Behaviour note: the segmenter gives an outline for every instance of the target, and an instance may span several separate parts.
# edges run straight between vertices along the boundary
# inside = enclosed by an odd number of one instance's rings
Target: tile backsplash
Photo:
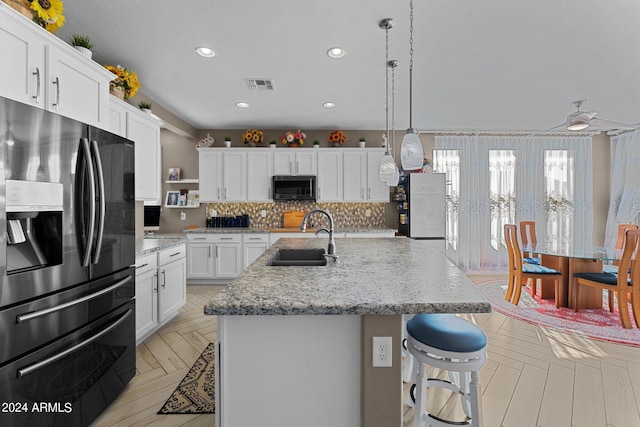
[[[308,211],[315,208],[324,209],[333,216],[335,229],[346,228],[385,228],[385,203],[328,203],[292,201],[290,202],[258,203],[207,203],[206,208],[206,218],[217,216],[233,216],[249,214],[251,227],[270,228],[283,228],[283,215],[285,211]],[[324,215],[314,215],[309,219],[308,228],[328,227],[328,222]],[[262,218],[262,211],[266,212],[266,216]]]

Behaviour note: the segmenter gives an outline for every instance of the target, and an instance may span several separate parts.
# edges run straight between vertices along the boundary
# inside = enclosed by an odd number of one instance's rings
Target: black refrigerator
[[[0,425],[22,426],[59,425],[89,425],[120,393],[135,373],[135,248],[134,147],[132,141],[62,116],[0,97],[0,155],[3,172],[0,176],[0,226],[6,231],[0,235],[0,406]]]

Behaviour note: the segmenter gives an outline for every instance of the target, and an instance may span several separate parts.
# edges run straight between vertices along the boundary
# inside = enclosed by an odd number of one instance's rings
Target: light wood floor
[[[491,314],[465,316],[483,328],[488,338],[488,360],[480,375],[483,392],[483,407],[485,426],[550,427],[617,427],[640,426],[640,348],[611,344],[557,332],[516,320],[495,312]],[[187,286],[187,304],[181,311],[180,315],[139,346],[137,354],[137,374],[126,390],[92,426],[185,426],[214,425],[214,415],[156,415],[157,412],[209,342],[216,341],[216,318],[202,315],[202,308],[211,296],[222,288],[215,286]],[[440,415],[460,420],[463,416],[457,401],[445,392],[435,396],[430,406],[441,408]],[[410,426],[413,419],[412,409],[405,407],[404,426]],[[490,280],[493,276],[473,275],[474,280]]]

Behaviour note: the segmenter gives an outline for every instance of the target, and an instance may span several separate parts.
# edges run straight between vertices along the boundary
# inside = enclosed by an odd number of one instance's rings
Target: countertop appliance
[[[446,225],[446,175],[442,173],[408,173],[407,178],[407,217],[405,221],[408,225],[408,237],[416,239],[433,240],[433,247],[443,251],[445,247]]]
[[[110,133],[58,115],[0,97],[0,156],[4,170],[0,177],[0,225],[7,231],[0,236],[0,402],[21,406],[0,412],[0,424],[15,426],[38,425],[88,425],[117,397],[135,373],[135,256],[134,147],[132,142]]]
[[[316,201],[316,194],[317,190],[316,183],[316,176],[312,175],[297,175],[293,176],[285,175],[276,175],[272,177],[273,201],[290,201],[295,200],[312,201]]]

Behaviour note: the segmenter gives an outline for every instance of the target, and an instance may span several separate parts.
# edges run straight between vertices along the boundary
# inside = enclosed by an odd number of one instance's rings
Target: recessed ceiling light
[[[346,55],[346,51],[343,49],[339,47],[332,47],[327,51],[327,55],[332,58],[336,59],[344,57]]]
[[[197,47],[195,50],[198,55],[209,58],[213,57],[216,55],[214,51],[210,48],[201,46],[202,47]]]
[[[335,103],[331,102],[325,102],[324,104],[323,102],[323,107],[326,108],[333,108],[337,105]]]
[[[245,102],[240,102],[236,103],[237,107],[242,108],[248,108],[249,106],[249,104]]]

